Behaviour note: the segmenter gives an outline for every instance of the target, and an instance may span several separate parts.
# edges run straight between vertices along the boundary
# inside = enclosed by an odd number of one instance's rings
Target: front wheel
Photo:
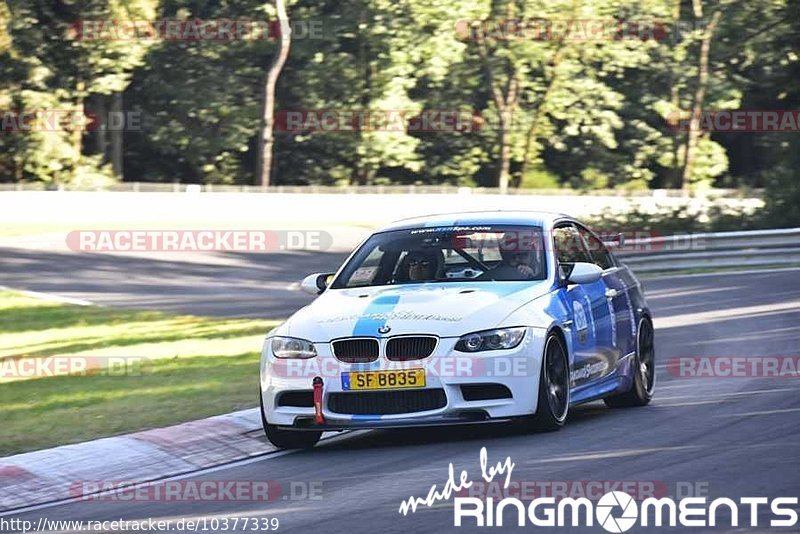
[[[285,429],[268,423],[265,417],[263,403],[263,399],[259,391],[260,409],[263,429],[268,440],[276,447],[282,449],[304,449],[314,447],[321,438],[322,431],[309,431]]]
[[[630,390],[624,393],[605,398],[604,401],[609,408],[646,406],[652,398],[655,385],[655,363],[654,332],[652,322],[647,318],[642,318],[640,322],[637,337],[637,349],[634,357],[633,384]]]
[[[558,430],[563,426],[567,418],[570,399],[568,363],[567,352],[559,336],[554,333],[550,333],[546,341],[543,356],[540,375],[537,408],[536,414],[530,418],[529,425],[533,430],[545,432]]]
[[[264,428],[267,439],[276,447],[282,449],[304,449],[314,447],[320,439],[322,431],[310,431],[283,429],[274,425],[266,424]]]

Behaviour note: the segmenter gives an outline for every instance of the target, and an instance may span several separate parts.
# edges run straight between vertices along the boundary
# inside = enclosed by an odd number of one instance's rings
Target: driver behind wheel
[[[443,259],[440,252],[436,251],[409,251],[403,259],[398,267],[396,281],[400,282],[411,281],[432,281],[438,279],[438,274],[443,264]]]

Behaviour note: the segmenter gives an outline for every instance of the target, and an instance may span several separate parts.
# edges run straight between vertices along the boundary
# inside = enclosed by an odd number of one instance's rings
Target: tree
[[[291,44],[291,30],[284,0],[275,0],[277,18],[280,26],[279,45],[266,76],[263,95],[263,109],[259,149],[258,168],[259,184],[263,187],[267,187],[270,183],[272,165],[274,138],[274,112],[276,96],[276,87],[280,74],[289,55]]]
[[[153,43],[142,67],[137,69],[124,95],[127,109],[138,113],[142,119],[141,130],[127,133],[125,155],[126,180],[222,184],[254,184],[257,179],[257,159],[264,78],[264,68],[275,54],[276,40],[258,38],[226,40],[165,40]],[[186,0],[163,0],[156,18],[170,20],[233,20],[274,19],[274,14],[265,11],[268,7],[263,0],[231,0],[187,6]]]
[[[504,190],[512,176],[516,185],[521,183],[529,169],[539,173],[550,162],[561,169],[562,179],[577,186],[602,187],[633,180],[646,183],[649,176],[643,170],[644,161],[633,151],[620,150],[619,138],[627,125],[619,116],[626,103],[620,90],[625,76],[648,67],[652,52],[658,45],[655,40],[643,38],[619,38],[614,36],[615,21],[643,19],[652,21],[659,12],[659,2],[616,2],[605,0],[584,4],[569,1],[516,3],[509,0],[496,0],[484,7],[488,18],[472,27],[471,34],[477,56],[487,73],[487,84],[492,95],[486,113],[495,119],[498,147],[495,185]],[[587,23],[601,22],[607,31],[603,37],[589,36]],[[628,134],[641,129],[642,120],[636,128],[628,128]],[[651,129],[645,134],[652,137],[656,133]]]
[[[148,43],[135,40],[131,42],[112,38],[86,39],[81,33],[81,21],[136,19],[152,18],[155,0],[88,0],[78,4],[37,0],[24,1],[14,0],[7,3],[10,19],[3,26],[7,28],[13,44],[8,52],[9,66],[13,73],[9,80],[12,106],[20,111],[37,110],[71,110],[80,115],[85,114],[87,99],[92,95],[107,95],[121,92],[127,85],[134,69],[141,64]],[[96,173],[101,159],[88,157],[83,142],[86,131],[82,124],[71,124],[66,130],[26,132],[16,135],[16,148],[22,150],[15,165],[17,178],[37,178],[55,182],[65,182],[79,178],[79,172]]]
[[[709,23],[702,31],[698,61],[696,86],[692,101],[691,116],[684,157],[681,176],[681,188],[686,188],[690,182],[694,164],[694,160],[701,134],[700,127],[700,117],[704,110],[705,96],[708,87],[709,75],[709,59],[711,44],[721,17],[722,12],[716,9],[711,16]],[[704,15],[703,0],[693,0],[693,10],[696,23],[702,22]]]
[[[102,180],[124,173],[126,180],[236,184],[379,184],[446,183],[470,186],[608,188],[731,186],[770,187],[770,199],[794,175],[796,138],[776,131],[751,133],[686,131],[669,121],[679,112],[692,114],[711,109],[797,109],[799,4],[788,0],[474,0],[292,0],[291,42],[288,16],[279,15],[279,5],[261,0],[91,0],[82,1],[0,0],[0,110],[83,109],[103,117],[116,108],[140,113],[141,130],[124,132],[70,128],[49,132],[6,132],[0,139],[0,180],[74,181],[80,177]],[[268,20],[283,19],[282,39],[217,41],[82,39],[73,24],[82,20],[168,19],[173,20],[253,19],[256,12]],[[364,125],[349,131],[283,131],[271,121],[282,110],[358,110],[402,113],[410,121],[388,131]],[[472,113],[474,127],[455,131],[413,131],[411,117],[438,110]],[[655,37],[580,35],[599,20],[607,33],[615,24],[666,21],[666,33]],[[322,23],[322,35],[302,35],[303,24]]]

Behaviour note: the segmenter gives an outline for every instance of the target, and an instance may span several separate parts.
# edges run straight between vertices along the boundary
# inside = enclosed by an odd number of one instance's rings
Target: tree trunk
[[[372,66],[370,60],[371,54],[371,50],[369,46],[369,40],[363,36],[359,40],[358,51],[358,64],[364,68],[364,88],[361,94],[360,103],[362,110],[366,110],[370,109],[372,102],[372,93],[373,77]],[[367,162],[367,158],[359,155],[357,150],[350,180],[350,184],[360,186],[368,185],[371,180],[370,164]],[[361,121],[355,121],[355,129],[360,143],[364,148],[366,153],[369,153],[369,138],[366,139],[361,129]],[[366,15],[363,11],[359,18],[359,24],[369,24]]]
[[[123,144],[124,126],[128,126],[126,122],[116,124],[110,131],[111,145],[111,161],[114,174],[121,179],[123,178]],[[121,92],[117,92],[112,95],[111,110],[115,117],[119,117],[123,116],[123,96]]]
[[[508,125],[504,124],[506,121],[501,121],[500,144],[500,165],[498,177],[498,186],[500,190],[500,193],[505,194],[508,189],[510,174],[511,146],[511,138]]]
[[[289,54],[291,42],[291,30],[284,0],[275,0],[278,18],[280,26],[279,48],[273,59],[266,77],[263,93],[262,116],[259,147],[258,170],[258,183],[263,187],[270,186],[274,141],[274,111],[276,87],[278,79]]]
[[[565,48],[563,36],[559,41],[551,59],[549,65],[552,70],[545,90],[537,102],[532,111],[526,114],[530,117],[531,124],[526,133],[524,154],[519,174],[519,182],[522,183],[533,155],[533,142],[537,135],[544,107],[557,81],[557,70]],[[547,66],[543,71],[543,75],[547,77]]]
[[[72,174],[73,179],[76,176],[77,168],[80,163],[82,152],[82,145],[84,129],[84,124],[71,124],[70,139],[72,147],[72,159],[73,161]],[[86,84],[80,79],[76,85],[75,99],[76,103],[75,114],[80,117],[85,117],[85,106],[84,102],[86,97],[85,92]],[[55,175],[55,182],[57,186],[61,182],[60,173]]]
[[[687,137],[686,149],[681,179],[681,187],[685,190],[689,188],[696,151],[701,136],[700,127],[700,119],[704,104],[705,95],[707,88],[709,75],[708,68],[711,42],[721,15],[721,11],[716,11],[712,16],[708,26],[705,30],[701,42],[698,70],[698,79],[691,112],[690,127]],[[699,0],[695,2],[695,16],[698,17]],[[702,10],[699,14],[702,18]]]
[[[508,188],[510,172],[513,114],[517,107],[519,84],[518,73],[512,63],[507,65],[509,76],[505,93],[493,71],[485,41],[485,36],[480,36],[477,40],[478,50],[488,77],[489,84],[497,111],[500,118],[499,122],[500,132],[499,136],[500,150],[497,184],[501,194],[505,194]]]
[[[680,123],[680,105],[679,76],[677,75],[675,66],[670,66],[669,70],[670,82],[670,87],[671,109],[678,113],[678,117],[675,123],[671,129],[672,134],[671,138],[672,142],[672,162],[666,183],[666,187],[673,187],[682,188],[682,166],[680,160],[681,150],[683,147],[684,134],[679,127]],[[677,28],[680,22],[681,12],[681,0],[673,0],[672,11],[672,17],[673,27]]]
[[[515,72],[509,82],[508,89],[501,113],[503,118],[500,122],[501,127],[500,148],[500,167],[498,179],[498,185],[501,194],[507,193],[509,183],[510,173],[512,134],[512,129],[514,126],[514,119],[513,115],[516,110],[518,98],[519,81]]]
[[[94,105],[94,112],[96,121],[93,125],[94,131],[95,153],[101,155],[104,161],[107,156],[107,152],[108,142],[106,124],[107,109],[106,108],[106,95],[98,94],[93,97]]]

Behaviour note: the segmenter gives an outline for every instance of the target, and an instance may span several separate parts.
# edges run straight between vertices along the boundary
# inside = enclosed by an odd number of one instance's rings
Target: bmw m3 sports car
[[[564,424],[571,406],[602,398],[609,407],[644,406],[652,399],[655,382],[653,321],[639,282],[598,236],[575,219],[557,213],[500,211],[451,214],[407,219],[382,228],[363,242],[336,272],[306,276],[300,287],[318,297],[267,335],[262,351],[260,377],[261,414],[267,438],[279,448],[301,448],[315,445],[323,431],[505,421],[513,420],[537,430],[556,430]]]

